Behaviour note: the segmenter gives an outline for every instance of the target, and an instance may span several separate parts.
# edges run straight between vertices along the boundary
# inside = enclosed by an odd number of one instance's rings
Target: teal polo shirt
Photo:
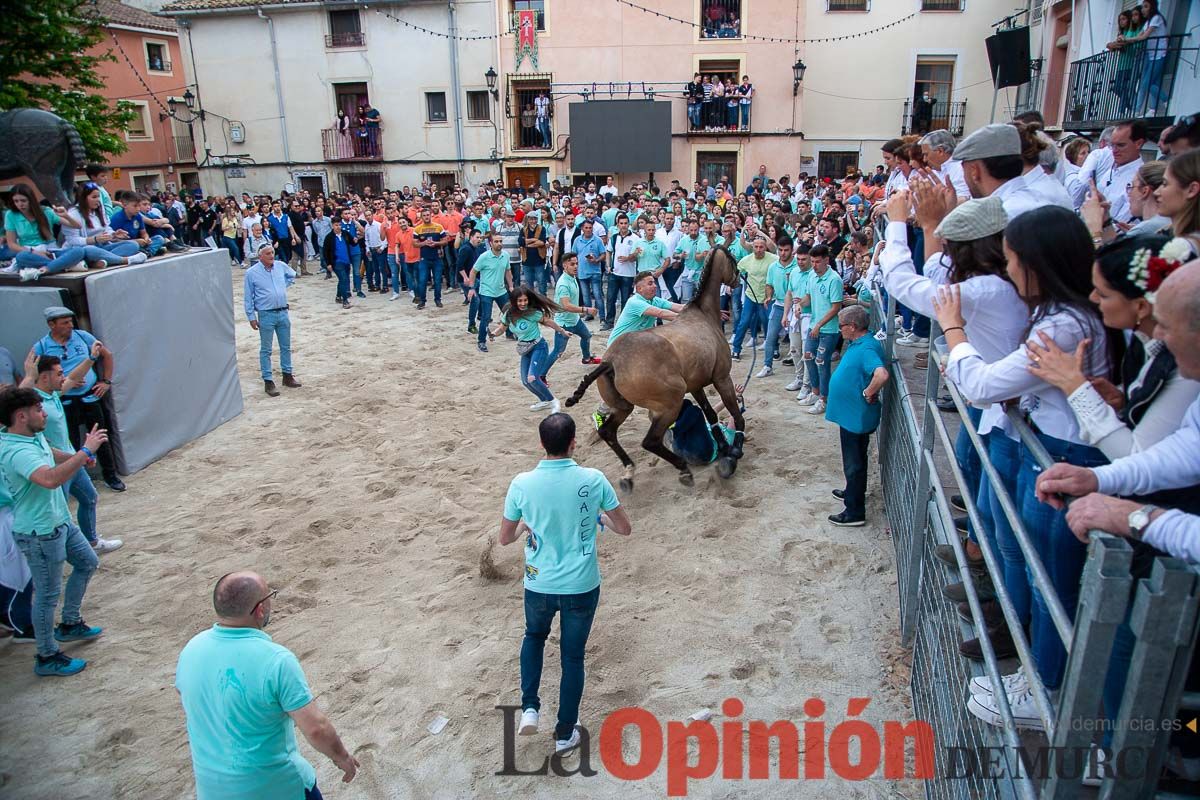
[[[510,260],[507,254],[502,251],[498,256],[489,248],[478,257],[474,264],[474,268],[478,274],[480,286],[479,293],[486,297],[502,297],[507,296],[505,273],[510,267]]]
[[[847,341],[840,360],[830,379],[826,419],[856,434],[871,433],[879,427],[881,414],[881,402],[867,403],[861,392],[870,384],[874,370],[884,366],[884,355],[881,345],[873,336],[866,334],[853,341]]]
[[[777,260],[768,267],[766,278],[766,284],[772,287],[774,304],[776,306],[782,307],[789,287],[791,274],[797,266],[797,262],[794,257],[787,265],[780,264]]]
[[[648,329],[655,325],[656,317],[645,315],[645,311],[651,307],[670,309],[671,304],[667,301],[655,296],[650,302],[635,292],[630,297],[624,306],[618,320],[609,336],[608,343],[610,347],[615,340],[624,333]]]
[[[661,269],[667,256],[665,244],[656,238],[648,241],[642,237],[638,237],[635,248],[642,248],[642,253],[637,260],[637,272],[652,272]]]
[[[554,300],[561,305],[564,300],[576,307],[580,307],[580,288],[577,279],[564,271],[556,283]],[[580,314],[563,311],[554,314],[554,321],[560,326],[566,329],[572,328],[580,321]]]
[[[698,278],[703,268],[704,262],[712,248],[706,236],[702,233],[694,240],[688,235],[682,236],[676,248],[676,254],[681,254],[683,258],[684,277],[694,281]]]
[[[298,752],[291,713],[314,700],[296,656],[259,629],[215,626],[194,636],[179,654],[175,682],[184,708],[197,790],[197,800],[299,800],[316,782],[315,768]]]
[[[793,295],[794,299],[802,298],[808,295],[810,290],[810,279],[815,274],[810,266],[808,269],[794,269],[791,273],[789,281],[789,287]],[[811,312],[811,304],[801,306],[801,312],[806,314]]]
[[[614,510],[619,504],[615,491],[601,471],[580,466],[572,459],[543,459],[534,470],[519,474],[511,483],[505,500],[504,517],[513,522],[524,520],[530,531],[526,539],[524,588],[542,594],[579,594],[595,590],[601,582],[596,550],[597,522],[600,513]]]
[[[0,472],[12,495],[14,508],[13,533],[49,535],[58,527],[71,522],[65,494],[58,488],[48,490],[32,482],[29,477],[41,467],[55,468],[56,464],[50,444],[42,432],[30,437],[5,432],[0,434]]]
[[[68,427],[65,417],[65,412],[59,392],[45,393],[39,389],[35,389],[42,398],[42,406],[47,418],[44,434],[52,448],[71,454],[77,452],[69,439]]]
[[[842,280],[838,272],[831,267],[822,276],[818,276],[814,268],[809,279],[809,294],[811,302],[811,310],[813,325],[828,313],[834,304],[843,300],[843,287]],[[820,328],[820,334],[838,334],[838,319],[836,313]]]
[[[515,307],[510,306],[512,316],[506,311],[502,318],[508,328],[516,337],[520,341],[536,341],[541,338],[540,323],[543,313],[539,311],[528,311],[518,317]]]

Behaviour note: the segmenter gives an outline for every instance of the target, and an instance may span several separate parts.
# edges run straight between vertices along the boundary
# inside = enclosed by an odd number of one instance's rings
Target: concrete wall
[[[453,170],[457,159],[451,82],[451,41],[405,27],[377,13],[376,9],[439,33],[449,30],[448,7],[446,3],[381,4],[360,10],[365,47],[325,48],[324,36],[329,32],[328,7],[272,10],[281,78],[277,88],[267,21],[247,12],[187,16],[182,45],[194,54],[196,76],[205,110],[212,112],[206,124],[208,145],[214,155],[249,154],[259,166],[245,166],[245,178],[226,178],[220,169],[205,169],[202,182],[206,192],[279,191],[295,172],[324,173],[331,188],[337,188],[339,173],[384,170],[386,185],[419,184],[423,172]],[[371,103],[382,112],[382,163],[324,163],[320,129],[332,127],[336,112],[334,83],[366,83]],[[495,62],[493,41],[457,42],[462,89],[463,158],[477,161],[466,165],[464,179],[473,186],[497,174],[488,158],[494,146],[494,130],[488,122],[466,122],[466,91],[485,89],[484,72]],[[459,35],[465,36],[490,34],[495,18],[489,0],[458,0]],[[448,122],[434,124],[426,122],[425,91],[446,91]],[[229,142],[229,124],[214,115],[240,122],[245,131],[245,144]],[[282,93],[287,145],[278,107],[277,90]]]

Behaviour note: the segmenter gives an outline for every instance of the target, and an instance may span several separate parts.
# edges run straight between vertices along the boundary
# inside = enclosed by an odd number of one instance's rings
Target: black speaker
[[[1025,84],[1031,80],[1030,67],[1031,63],[1029,27],[1025,26],[998,32],[985,40],[992,78],[997,89]]]

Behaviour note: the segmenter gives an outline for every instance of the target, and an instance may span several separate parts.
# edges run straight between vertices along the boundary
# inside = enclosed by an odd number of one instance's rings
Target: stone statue
[[[57,204],[66,205],[73,203],[76,170],[84,166],[86,155],[82,141],[76,129],[64,119],[48,111],[26,108],[0,113],[0,180],[21,176],[29,177],[44,197]]]

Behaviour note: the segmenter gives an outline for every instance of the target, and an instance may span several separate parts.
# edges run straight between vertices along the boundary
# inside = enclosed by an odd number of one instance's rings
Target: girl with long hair
[[[1093,251],[1090,232],[1072,211],[1047,205],[1021,214],[1006,225],[1003,244],[1007,276],[1028,310],[1023,340],[1037,342],[1053,341],[1062,351],[1079,353],[1086,375],[1108,379],[1111,365],[1107,336],[1091,300]],[[982,339],[968,340],[960,287],[953,285],[940,289],[935,308],[949,351],[945,374],[972,404],[991,405],[1016,397],[1038,440],[1053,460],[1089,467],[1108,463],[1104,453],[1083,439],[1079,425],[1063,390],[1030,372],[1038,357],[1022,345],[992,364],[987,362],[976,347]],[[1032,451],[1022,442],[1014,499],[1024,528],[1062,606],[1073,619],[1079,596],[1079,584],[1087,548],[1072,534],[1061,511],[1038,501],[1033,488],[1041,467]],[[1020,618],[1028,614],[1034,664],[1047,690],[1059,688],[1067,655],[1044,598],[1027,574],[1022,582],[1023,551],[1004,552],[1005,586]],[[1042,728],[1042,720],[1022,671],[1004,682],[1014,716],[1023,727]],[[972,695],[967,708],[986,723],[1000,725],[998,702],[990,693]],[[988,633],[993,642],[1006,632],[1002,626]]]
[[[527,286],[520,286],[509,292],[509,306],[500,319],[489,331],[489,335],[493,340],[502,333],[511,331],[517,338],[517,351],[520,356],[520,381],[538,399],[530,408],[531,412],[549,409],[550,413],[558,413],[560,406],[547,385],[544,374],[548,363],[549,349],[547,343],[541,334],[540,326],[551,328],[566,339],[574,335],[554,321],[553,315],[563,311],[559,305]]]
[[[64,227],[63,231],[65,247],[80,247],[85,249],[84,269],[88,264],[110,266],[142,263],[147,260],[136,242],[121,240],[107,224],[98,184],[88,181],[77,187],[74,206],[66,214],[78,227],[74,228]]]
[[[1118,239],[1158,234],[1170,231],[1172,220],[1160,212],[1156,192],[1163,182],[1167,163],[1160,161],[1151,161],[1143,164],[1125,190],[1131,215],[1141,220],[1127,231],[1118,235],[1113,225],[1104,226],[1107,210],[1100,197],[1090,194],[1080,210],[1080,215],[1095,238],[1100,236],[1106,244]]]
[[[1168,162],[1162,182],[1154,193],[1159,213],[1171,219],[1173,235],[1183,237],[1189,242],[1193,258],[1200,254],[1200,148],[1184,152]]]
[[[4,213],[4,224],[7,249],[13,256],[22,281],[33,281],[45,274],[59,273],[83,262],[86,254],[83,247],[59,248],[53,227],[56,223],[68,227],[76,227],[77,223],[67,216],[65,209],[45,208],[38,203],[32,190],[24,185],[17,185],[12,191],[10,198],[11,209]]]
[[[242,215],[234,198],[228,197],[225,202],[220,221],[221,243],[229,252],[233,266],[242,266],[244,259],[241,244],[241,238],[244,231]]]

